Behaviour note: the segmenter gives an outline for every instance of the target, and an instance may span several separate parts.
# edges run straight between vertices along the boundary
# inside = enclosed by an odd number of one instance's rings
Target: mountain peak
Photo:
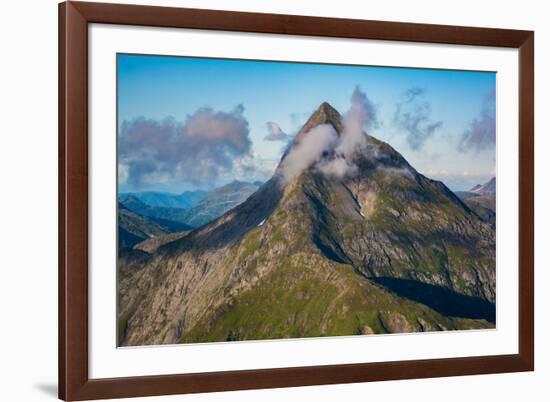
[[[338,114],[338,111],[331,105],[327,102],[325,101],[321,103],[317,110],[317,111],[321,111],[327,114],[334,113]]]
[[[332,106],[327,102],[323,102],[313,113],[296,136],[294,142],[300,142],[304,135],[316,126],[324,124],[331,124],[338,133],[342,132],[343,127],[342,122],[342,118],[339,112]]]

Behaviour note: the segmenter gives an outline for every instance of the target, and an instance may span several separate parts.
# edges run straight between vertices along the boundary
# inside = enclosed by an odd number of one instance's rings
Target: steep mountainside
[[[488,222],[492,223],[494,226],[496,223],[496,197],[493,195],[483,195],[479,196],[471,197],[465,200],[465,203],[483,219]]]
[[[275,175],[242,203],[212,222],[175,241],[163,245],[129,270],[123,263],[121,268],[125,273],[119,283],[119,342],[124,345],[364,334],[495,327],[495,235],[493,225],[483,220],[442,183],[422,176],[390,145],[369,136],[367,145],[350,155],[346,162],[354,164],[357,173],[343,178],[329,177],[311,166],[289,180],[283,180],[281,174],[287,153]],[[342,137],[343,124],[338,112],[324,102],[295,138],[293,147],[299,146],[307,136],[318,135],[312,128],[328,124]],[[324,153],[322,158],[334,158],[332,154]]]

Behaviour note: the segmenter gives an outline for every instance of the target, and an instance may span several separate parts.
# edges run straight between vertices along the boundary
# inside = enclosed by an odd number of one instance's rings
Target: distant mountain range
[[[186,230],[192,229],[193,227],[185,223],[185,215],[186,209],[182,208],[162,207],[149,205],[143,202],[135,194],[124,194],[119,196],[119,204],[131,211],[140,215],[148,218],[151,220],[160,220],[173,231]]]
[[[187,233],[135,251],[135,257],[119,259],[119,345],[136,345],[280,338],[431,331],[495,327],[496,272],[495,267],[495,228],[493,222],[457,196],[442,183],[421,175],[390,145],[369,135],[367,146],[354,150],[342,163],[355,167],[354,175],[339,178],[326,175],[311,165],[289,180],[282,174],[288,154],[319,133],[315,127],[332,127],[340,139],[344,133],[341,115],[327,103],[323,103],[296,136],[273,177],[260,187],[235,182],[206,196],[193,207],[182,212],[199,227]],[[322,153],[322,162],[333,162],[336,157],[333,151]],[[153,234],[151,228],[134,233]],[[214,219],[201,217],[222,214]]]
[[[487,182],[481,185],[479,184],[475,186],[471,189],[469,191],[476,194],[481,195],[496,195],[496,178],[494,177]]]
[[[207,193],[206,191],[202,191],[187,191],[180,194],[176,194],[161,192],[154,192],[150,191],[144,192],[122,193],[122,197],[134,196],[143,203],[152,207],[184,208],[190,208],[196,205]]]
[[[244,182],[235,180],[235,181],[214,190],[208,193],[193,207],[187,210],[183,216],[183,222],[192,226],[198,227],[212,221],[243,202],[260,187],[261,183],[257,182],[253,183]]]
[[[261,186],[260,182],[251,183],[239,181],[234,181],[228,184],[208,192],[193,192],[193,197],[190,197],[191,192],[184,193],[178,196],[150,192],[140,193],[124,193],[119,196],[119,202],[128,209],[143,216],[159,220],[174,231],[190,230],[210,222],[244,201]],[[188,203],[194,201],[190,208],[165,206],[175,204],[177,198],[182,206],[182,198],[186,198]]]
[[[467,191],[458,191],[455,193],[461,197],[461,198],[466,199],[470,198],[484,195],[491,196],[496,196],[496,178],[494,177],[483,184],[478,184],[473,187]]]

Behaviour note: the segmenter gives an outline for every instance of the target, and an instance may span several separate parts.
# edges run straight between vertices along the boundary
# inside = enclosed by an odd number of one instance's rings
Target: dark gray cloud
[[[186,117],[185,121],[180,122],[171,117],[161,120],[146,119],[142,117],[123,122],[119,142],[119,163],[123,168],[126,184],[138,189],[145,184],[155,184],[171,182],[188,183],[195,185],[207,185],[232,168],[236,160],[250,155],[252,142],[249,137],[248,121],[243,117],[244,107],[240,104],[231,112],[214,111],[211,107],[205,107]]]
[[[464,152],[473,151],[478,152],[490,147],[494,147],[496,142],[496,102],[495,91],[493,90],[484,98],[481,110],[479,116],[475,119],[471,121],[467,129],[465,130],[459,143],[459,150]]]
[[[266,124],[268,132],[268,133],[264,138],[264,140],[269,141],[287,141],[290,137],[288,134],[283,131],[277,123],[273,122],[267,122]]]
[[[394,124],[402,131],[406,133],[406,139],[411,149],[416,150],[420,149],[429,138],[443,125],[442,121],[433,121],[431,118],[431,108],[430,103],[422,99],[426,91],[422,88],[410,88],[404,94],[404,100],[397,104],[393,119]]]

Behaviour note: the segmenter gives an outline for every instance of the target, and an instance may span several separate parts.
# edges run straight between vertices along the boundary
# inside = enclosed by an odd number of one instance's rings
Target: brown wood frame
[[[527,31],[342,19],[145,6],[75,2],[59,4],[59,398],[66,400],[79,400],[299,386],[434,377],[527,371],[534,369],[534,32]],[[88,27],[89,23],[98,23],[317,36],[519,48],[519,262],[519,354],[507,355],[305,367],[100,379],[89,379],[88,374]]]

